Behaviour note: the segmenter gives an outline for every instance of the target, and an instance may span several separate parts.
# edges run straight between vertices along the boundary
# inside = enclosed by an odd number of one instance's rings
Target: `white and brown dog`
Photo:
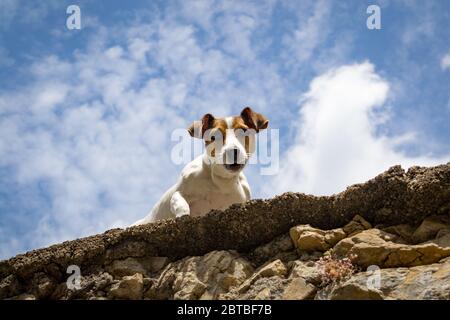
[[[179,217],[184,215],[199,216],[203,215],[214,209],[226,209],[232,204],[245,202],[251,198],[251,191],[246,178],[242,171],[255,149],[255,134],[268,127],[268,120],[262,115],[253,111],[250,107],[245,107],[239,116],[233,116],[222,118],[216,118],[210,114],[204,115],[201,121],[194,121],[188,130],[191,136],[205,140],[205,153],[199,156],[183,168],[179,181],[166,192],[145,218],[137,221],[133,225],[145,224],[165,219]]]

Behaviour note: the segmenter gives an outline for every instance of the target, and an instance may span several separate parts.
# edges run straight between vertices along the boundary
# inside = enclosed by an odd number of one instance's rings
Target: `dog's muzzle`
[[[231,148],[233,149],[228,149],[224,154],[224,165],[227,170],[234,171],[238,171],[242,169],[245,166],[246,162],[245,158],[242,155],[240,150],[236,148]]]

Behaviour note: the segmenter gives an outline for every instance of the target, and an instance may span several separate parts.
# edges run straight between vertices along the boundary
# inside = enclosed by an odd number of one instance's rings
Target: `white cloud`
[[[446,54],[446,55],[442,57],[441,62],[441,66],[442,70],[446,70],[446,69],[450,68],[450,53]]]
[[[408,1],[404,1],[403,4],[405,6],[404,11],[407,18],[402,31],[401,38],[403,44],[402,48],[407,48],[416,43],[425,41],[424,39],[430,38],[434,35],[437,25],[434,13],[436,9],[437,3],[432,1],[426,2]]]
[[[50,0],[39,2],[32,2],[24,0],[0,0],[0,29],[10,28],[13,21],[16,23],[30,23],[36,26],[41,24],[45,19],[50,11],[50,10],[61,7],[61,2],[57,0]]]
[[[332,4],[331,2],[320,0],[320,1],[300,3],[300,7],[295,7],[291,9],[298,14],[298,25],[282,40],[288,49],[285,59],[289,61],[290,64],[299,64],[310,59],[319,45],[326,39],[330,32],[330,16]],[[288,3],[287,5],[293,5]]]
[[[426,157],[410,157],[397,150],[398,145],[410,141],[414,136],[410,132],[400,137],[392,137],[376,134],[377,127],[380,123],[377,119],[386,117],[385,105],[389,91],[389,83],[376,73],[373,64],[365,63],[344,66],[330,71],[317,77],[311,82],[309,90],[304,96],[299,115],[298,131],[296,139],[281,160],[281,169],[279,174],[274,177],[266,193],[270,194],[288,191],[298,191],[320,195],[332,194],[344,190],[346,186],[364,181],[386,170],[389,166],[400,164],[406,167],[414,165],[431,165],[448,161],[450,156],[440,158]]]

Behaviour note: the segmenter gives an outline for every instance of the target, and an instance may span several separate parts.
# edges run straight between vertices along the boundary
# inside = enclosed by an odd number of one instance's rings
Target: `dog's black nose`
[[[226,164],[234,165],[239,164],[239,149],[235,148],[234,148],[226,151],[225,158],[226,156]]]
[[[233,164],[237,164],[238,162],[238,149],[233,149]]]

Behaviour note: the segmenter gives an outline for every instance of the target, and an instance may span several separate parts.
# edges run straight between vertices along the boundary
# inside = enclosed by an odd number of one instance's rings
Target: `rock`
[[[286,287],[281,298],[285,300],[301,300],[313,298],[316,291],[316,287],[308,283],[301,277],[292,278]]]
[[[270,242],[260,246],[253,250],[248,256],[251,261],[256,263],[257,265],[261,265],[267,261],[279,259],[286,262],[297,259],[297,254],[295,248],[291,239],[288,234],[284,234]]]
[[[363,284],[350,282],[352,281],[350,279],[342,284],[333,284],[326,288],[318,292],[315,298],[317,300],[383,300],[384,298],[383,294],[380,290],[369,288]]]
[[[281,260],[278,259],[265,265],[260,268],[248,279],[236,290],[240,293],[247,291],[254,282],[261,278],[265,278],[277,276],[280,277],[284,277],[287,273],[287,268]]]
[[[65,282],[59,284],[52,294],[51,299],[87,299],[98,296],[99,292],[108,291],[111,284],[118,283],[118,281],[114,281],[112,276],[108,272],[100,272],[84,276],[81,276],[79,289],[74,288],[69,290]]]
[[[328,287],[317,294],[316,298],[321,299],[392,299],[399,300],[435,299],[450,300],[450,260],[445,261],[447,262],[409,268],[399,268],[383,269],[379,270],[380,287],[372,280],[375,274],[368,272],[361,272],[352,276],[350,279],[342,283]]]
[[[281,260],[277,259],[278,260],[273,261],[262,267],[255,274],[256,277],[264,277],[281,276],[285,276],[287,273],[287,269],[283,262]]]
[[[39,298],[40,299],[44,299],[50,296],[55,287],[55,284],[50,281],[46,281],[44,282],[39,284],[37,288],[37,295]]]
[[[144,289],[145,290],[151,287],[156,284],[156,279],[152,278],[147,278],[147,277],[143,279],[143,283]]]
[[[218,299],[273,299],[280,298],[286,282],[285,277],[287,274],[287,269],[281,260],[277,259],[266,264],[257,269],[255,273],[242,284],[241,286],[232,288],[229,293],[220,295]]]
[[[448,271],[442,266],[450,261],[449,247],[450,177],[450,163],[432,168],[413,167],[406,172],[397,166],[365,183],[355,185],[336,195],[319,197],[291,192],[266,200],[252,200],[242,204],[232,206],[224,211],[215,210],[201,217],[185,217],[122,229],[110,230],[102,234],[70,241],[22,254],[0,263],[0,298],[73,299],[128,299],[132,298],[169,299],[310,299],[315,286],[320,288],[333,281],[316,294],[316,298],[344,299],[351,297],[362,299],[389,299],[415,297],[426,299],[448,298]],[[383,277],[379,288],[367,287],[365,273],[353,273],[372,264],[380,265]],[[80,289],[68,289],[65,281],[68,277],[67,265],[79,265],[82,271]],[[354,253],[360,268],[355,269],[351,261],[340,259]],[[425,271],[433,279],[418,287]],[[373,229],[372,225],[378,226],[384,230]],[[211,251],[218,248],[223,251]]]
[[[158,279],[145,294],[146,298],[157,299],[215,299],[221,294],[228,292],[230,288],[238,286],[253,273],[253,268],[250,262],[240,256],[234,251],[212,251],[204,256],[194,257],[189,257],[168,265],[161,273]]]
[[[406,173],[400,166],[395,166],[365,183],[351,186],[339,194],[319,197],[300,193],[288,192],[272,199],[249,201],[243,204],[232,206],[224,211],[216,210],[201,217],[186,217],[122,229],[114,229],[101,234],[70,241],[22,254],[5,261],[0,261],[0,283],[12,273],[20,280],[21,288],[19,294],[29,291],[34,274],[41,272],[58,281],[66,278],[66,267],[73,264],[83,267],[83,276],[99,272],[101,268],[115,260],[123,260],[131,257],[154,256],[165,256],[174,261],[191,256],[203,256],[215,248],[237,250],[244,252],[269,242],[288,231],[292,226],[310,224],[316,228],[331,229],[344,226],[358,213],[372,224],[397,225],[406,223],[418,224],[432,214],[447,214],[450,209],[450,163],[428,168],[411,167]]]
[[[153,252],[148,246],[146,242],[136,239],[131,238],[117,243],[109,248],[104,252],[104,258],[107,263],[109,263],[115,260],[125,259],[129,257],[141,257],[149,255]],[[113,229],[106,233],[112,233],[111,234],[112,237],[116,236],[121,230]],[[111,236],[108,234],[108,239]]]
[[[208,286],[197,278],[193,273],[190,273],[183,277],[178,275],[174,281],[173,288],[175,292],[173,295],[173,299],[177,300],[181,300],[206,299],[212,299],[214,295],[206,290]]]
[[[450,228],[446,229],[441,229],[437,234],[435,239],[431,240],[428,242],[426,243],[433,243],[441,247],[450,247]]]
[[[133,275],[137,273],[146,274],[147,272],[146,268],[136,259],[131,257],[123,260],[115,260],[109,265],[105,267],[106,271],[116,277],[120,278],[126,276]]]
[[[286,286],[289,281],[283,277],[279,276],[273,276],[267,277],[259,278],[252,283],[244,292],[239,292],[239,290],[233,290],[227,295],[227,299],[241,299],[245,300],[256,299],[281,299],[283,293]]]
[[[88,300],[108,300],[108,298],[100,296],[92,296],[94,297],[89,297]]]
[[[322,230],[314,228],[309,225],[300,225],[290,229],[290,235],[295,247],[301,250],[308,251],[326,251],[335,245],[339,241],[344,238],[345,238],[346,234],[341,228],[330,230]]]
[[[431,216],[426,218],[414,232],[412,235],[412,240],[416,243],[421,243],[433,239],[438,233],[442,229],[446,229],[450,228],[450,216],[439,215],[441,216]]]
[[[148,271],[151,272],[157,272],[164,268],[169,262],[170,262],[168,257],[148,257],[144,262]]]
[[[0,299],[4,299],[4,298],[13,296],[19,294],[21,290],[19,282],[16,276],[11,274],[0,281]]]
[[[57,286],[55,280],[51,278],[44,273],[40,272],[42,273],[36,273],[33,278],[32,283],[32,291],[35,296],[39,299],[44,299],[49,298]]]
[[[381,230],[388,233],[396,235],[402,239],[407,243],[413,243],[413,234],[415,230],[416,229],[412,226],[408,224],[399,224],[401,225],[389,226],[391,227],[382,228]]]
[[[346,234],[347,236],[351,236],[368,229],[372,228],[371,224],[364,219],[364,218],[359,215],[355,215],[352,220],[352,221],[345,225],[342,229]]]
[[[292,262],[289,266],[291,271],[290,270],[289,278],[295,278],[299,277],[304,278],[306,282],[311,283],[318,286],[321,282],[321,273],[316,263],[312,261],[306,262],[297,260]]]
[[[254,300],[266,300],[270,299],[271,295],[271,293],[270,289],[266,287],[267,288],[262,289],[254,298]]]
[[[12,298],[10,299],[13,300],[36,300],[36,297],[34,295],[25,293],[20,295],[19,295]]]
[[[98,275],[91,278],[95,290],[105,290],[105,288],[109,286],[113,282],[113,278],[110,274],[106,272],[103,272]]]
[[[126,276],[120,281],[112,286],[109,292],[109,296],[113,298],[122,299],[138,300],[142,298],[143,284],[143,277],[141,273],[137,273],[132,276]]]
[[[377,229],[369,229],[353,236],[342,240],[333,248],[333,253],[339,257],[343,257],[355,255],[353,262],[358,265],[365,268],[371,265],[376,265],[383,268],[407,266],[408,267],[434,263],[445,257],[450,256],[450,248],[444,248],[440,247],[435,244],[407,245],[394,242],[399,238],[396,236]]]
[[[140,273],[146,275],[149,273],[156,272],[160,270],[167,265],[169,261],[167,257],[154,257],[134,258],[130,257],[122,260],[115,260],[104,268],[108,272],[117,278],[120,278],[124,276],[135,275],[133,274]]]

